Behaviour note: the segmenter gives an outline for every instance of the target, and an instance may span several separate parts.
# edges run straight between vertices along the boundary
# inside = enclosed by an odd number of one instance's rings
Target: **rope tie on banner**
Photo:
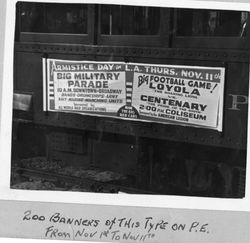
[[[47,71],[47,65],[48,53],[44,53],[42,56],[44,67],[43,65],[43,69],[46,69],[43,72],[43,77],[44,75],[43,79],[45,79],[45,82],[42,84],[45,85],[45,89],[43,90],[47,93],[46,94],[43,99],[47,100],[46,101],[45,106],[45,116],[47,117],[49,116],[48,109],[48,102],[47,97],[48,93],[47,95],[48,90],[47,92],[48,86]]]

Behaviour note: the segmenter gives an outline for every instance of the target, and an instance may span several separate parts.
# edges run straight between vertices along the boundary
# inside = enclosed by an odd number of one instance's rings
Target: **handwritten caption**
[[[50,215],[40,215],[30,210],[24,212],[22,220],[24,223],[41,224],[43,232],[42,233],[44,238],[51,239],[74,240],[85,240],[126,241],[130,242],[134,241],[139,242],[148,242],[157,239],[157,235],[171,232],[175,233],[178,232],[182,232],[190,234],[209,234],[209,224],[206,222],[193,221],[189,222],[175,222],[171,220],[155,218],[150,216],[139,218],[133,217],[113,217],[105,219],[77,217],[68,217],[59,212],[54,213]]]

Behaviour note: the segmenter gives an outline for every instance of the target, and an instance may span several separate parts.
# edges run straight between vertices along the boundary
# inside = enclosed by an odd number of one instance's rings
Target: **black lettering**
[[[32,219],[29,217],[31,214],[31,210],[29,210],[24,213],[25,215],[23,219],[24,220],[28,220]]]
[[[200,232],[205,232],[203,233],[207,232],[206,226],[208,226],[208,224],[203,224],[200,229]]]
[[[199,222],[193,222],[190,227],[189,232],[191,232],[195,227],[196,229],[199,224]]]

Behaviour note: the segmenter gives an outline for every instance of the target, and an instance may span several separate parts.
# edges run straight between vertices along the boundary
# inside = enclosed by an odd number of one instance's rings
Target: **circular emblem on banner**
[[[139,113],[136,108],[132,106],[125,105],[123,106],[118,110],[117,115],[118,117],[129,118],[134,119],[138,119],[139,117]]]

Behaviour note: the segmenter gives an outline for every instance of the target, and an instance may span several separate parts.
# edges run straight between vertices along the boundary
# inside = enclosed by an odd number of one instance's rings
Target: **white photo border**
[[[14,45],[15,15],[15,5],[18,0],[6,0],[7,6],[5,32],[4,65],[1,94],[0,147],[1,160],[0,167],[0,199],[5,200],[15,200],[41,202],[47,202],[70,203],[100,205],[145,207],[170,208],[216,210],[250,211],[250,169],[248,165],[247,169],[246,194],[244,199],[226,199],[208,198],[181,196],[144,195],[91,193],[73,192],[40,191],[18,190],[10,189],[11,157],[12,109],[13,83],[13,67]],[[185,0],[180,1],[172,0],[157,0],[159,1],[147,0],[147,6],[158,6],[181,8],[221,9],[250,11],[250,3],[245,2],[241,3],[233,1],[214,1],[210,0],[205,1]],[[103,0],[84,0],[86,1],[75,0],[71,1],[67,0],[26,0],[26,2],[81,3],[119,4],[130,5],[145,5],[145,0],[125,0],[121,1]],[[249,145],[248,143],[247,156],[247,164],[249,163]],[[248,118],[248,129],[250,126],[250,122]],[[248,130],[248,142],[249,140],[249,128]]]

